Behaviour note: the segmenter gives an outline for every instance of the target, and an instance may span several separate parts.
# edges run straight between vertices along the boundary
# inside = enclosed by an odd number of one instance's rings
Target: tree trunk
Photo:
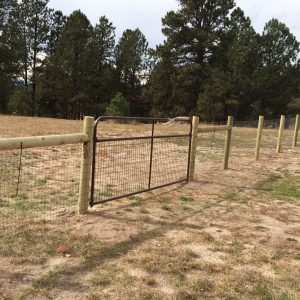
[[[37,55],[37,37],[38,25],[37,23],[38,17],[37,13],[35,16],[34,39],[33,52],[33,59],[32,78],[32,116],[35,116],[36,112],[36,73]]]

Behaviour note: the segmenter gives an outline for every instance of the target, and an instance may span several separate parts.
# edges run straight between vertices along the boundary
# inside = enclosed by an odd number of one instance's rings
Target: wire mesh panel
[[[235,167],[241,166],[241,162],[252,162],[255,155],[257,132],[258,120],[252,120],[250,121],[238,121],[234,122],[234,126],[232,136],[232,143],[230,159],[232,165]],[[276,149],[278,138],[279,131],[280,119],[270,119],[272,120],[265,119],[264,123],[261,141],[260,156],[262,159],[270,157],[276,155]],[[285,125],[282,138],[282,150],[287,149],[291,149],[295,124],[295,118],[286,118]]]
[[[173,137],[171,138],[159,138],[154,140],[153,151],[153,162],[151,178],[151,187],[156,187],[169,184],[173,182],[182,181],[187,180],[187,169],[189,153],[189,137]]]
[[[188,118],[189,130],[187,133],[179,134],[166,134],[162,127],[160,134],[155,131],[156,123],[169,121],[168,119],[134,118],[118,118],[102,117],[96,121],[94,140],[94,151],[92,177],[91,206],[148,191],[165,186],[170,185],[188,180],[191,140],[191,123]],[[98,138],[97,124],[101,121],[112,119],[116,121],[139,122],[150,124],[150,132],[146,129],[141,135],[137,136]]]
[[[80,167],[82,152],[82,144],[76,144],[72,145],[65,145],[18,150],[0,151],[0,230],[2,232],[24,226],[28,227],[32,224],[48,222],[52,222],[56,216],[68,214],[72,214],[76,211],[77,207],[79,187]],[[12,116],[6,116],[0,115],[0,138],[4,138],[27,137],[45,135],[52,135],[56,134],[61,135],[81,132],[82,125],[82,121],[78,121]]]
[[[50,220],[58,214],[66,213],[70,207],[70,211],[74,211],[76,207],[78,198],[79,179],[80,173],[81,145],[69,145],[65,146],[51,147],[17,150],[0,152],[0,228],[7,228],[30,224],[36,221],[41,221]]]
[[[212,162],[216,164],[216,167],[218,167],[222,164],[224,155],[224,151],[225,135],[226,135],[225,131],[219,131],[221,132],[216,131],[216,132],[203,133],[199,133],[198,139],[197,156],[196,154],[197,159],[201,164],[202,166],[200,171],[205,173],[205,167],[208,163],[212,163]]]
[[[130,140],[128,141],[112,141],[99,143],[95,155],[97,159],[95,168],[96,174],[94,184],[95,185],[94,194],[95,199],[100,201],[134,192],[145,190],[148,186],[150,163],[150,156],[151,140]]]

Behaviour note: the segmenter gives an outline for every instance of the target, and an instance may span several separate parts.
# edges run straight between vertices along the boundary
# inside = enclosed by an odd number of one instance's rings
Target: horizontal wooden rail
[[[232,126],[226,125],[222,126],[217,126],[207,127],[203,127],[198,129],[198,133],[203,133],[216,132],[230,130],[232,129]]]
[[[55,146],[71,144],[84,143],[88,142],[89,138],[88,134],[84,133],[77,133],[73,134],[57,135],[39,136],[10,138],[4,138],[0,139],[0,151],[30,148],[43,147]]]

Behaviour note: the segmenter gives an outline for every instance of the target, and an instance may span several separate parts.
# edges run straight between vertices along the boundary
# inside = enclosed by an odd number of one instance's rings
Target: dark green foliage
[[[128,29],[124,32],[115,49],[116,63],[116,69],[118,76],[121,89],[130,104],[130,111],[132,115],[141,115],[143,112],[141,94],[141,85],[147,71],[148,63],[148,44],[145,37],[139,29],[131,30]]]
[[[37,75],[39,66],[42,62],[42,54],[46,49],[49,33],[50,11],[47,6],[49,0],[22,0],[19,4],[16,13],[14,21],[18,31],[20,42],[21,70],[21,74],[27,89],[31,82],[31,114],[35,116],[37,107],[36,101],[37,85]]]
[[[228,114],[240,119],[255,118],[260,114],[273,118],[287,111],[288,104],[299,94],[299,66],[297,61],[299,50],[298,42],[285,25],[275,20],[268,22],[262,35],[257,34],[251,25],[250,19],[246,17],[240,8],[236,8],[233,1],[185,0],[180,0],[181,8],[176,12],[169,12],[163,20],[163,32],[166,37],[165,43],[157,48],[156,54],[158,62],[151,75],[149,85],[145,96],[153,99],[153,113],[177,115],[182,114],[199,114],[203,120],[210,121],[224,120]],[[296,104],[290,104],[294,113]]]
[[[286,111],[286,108],[291,101],[293,96],[297,95],[299,80],[299,65],[297,64],[299,51],[299,44],[294,36],[284,24],[275,19],[273,19],[265,25],[264,31],[260,39],[261,41],[261,46],[260,48],[262,60],[262,67],[259,69],[258,74],[260,93],[263,96],[260,100],[260,111],[266,115],[273,117],[278,116],[282,111]]]
[[[260,113],[269,118],[276,118],[283,113],[297,114],[300,110],[300,91],[299,44],[295,37],[285,25],[274,19],[267,23],[262,34],[256,33],[249,19],[233,0],[179,0],[179,10],[168,12],[162,20],[162,30],[165,36],[165,41],[155,49],[149,49],[146,38],[139,29],[125,30],[116,45],[115,38],[115,26],[104,16],[100,17],[98,23],[93,27],[86,16],[80,11],[74,11],[68,18],[60,12],[48,8],[48,0],[1,0],[0,8],[0,112],[6,112],[78,119],[87,114],[97,116],[107,113],[114,115],[151,116],[159,117],[197,114],[205,121],[221,121],[226,119],[227,115],[232,115],[237,119],[256,119]],[[109,103],[119,90],[125,98],[119,94]]]
[[[19,45],[18,40],[17,32],[15,26],[13,22],[14,16],[16,12],[17,6],[17,2],[10,0],[4,0],[0,2],[0,112],[7,112],[7,106],[9,99],[11,93],[13,89],[13,82],[19,74],[19,54],[17,49]]]
[[[126,99],[122,94],[123,93],[117,93],[115,97],[111,100],[111,103],[107,106],[106,110],[106,114],[110,116],[129,116],[129,104]]]
[[[9,111],[13,113],[21,115],[25,115],[30,114],[31,110],[31,98],[30,94],[28,90],[26,87],[17,87],[19,88],[15,88],[9,99],[8,106]]]
[[[92,42],[93,67],[90,90],[90,97],[93,101],[93,108],[96,114],[100,115],[104,113],[105,107],[109,102],[112,96],[118,89],[118,80],[117,75],[114,69],[115,57],[114,58],[115,42],[115,28],[111,22],[104,16],[99,19],[99,23],[95,27],[93,31]]]
[[[50,76],[43,79],[45,84],[43,92],[43,97],[50,101],[50,105],[56,108],[63,117],[68,118],[79,119],[89,102],[88,91],[88,84],[91,77],[92,69],[90,51],[92,32],[92,27],[86,16],[80,11],[74,11],[67,19],[55,48],[54,55],[50,59],[45,66],[45,75]],[[51,94],[52,89],[57,93],[52,99]]]

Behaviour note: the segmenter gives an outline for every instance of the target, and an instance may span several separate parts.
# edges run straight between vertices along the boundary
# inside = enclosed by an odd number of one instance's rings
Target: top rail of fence
[[[152,133],[150,137],[151,138],[169,137],[190,136],[192,131],[192,122],[191,118],[187,117],[178,117],[173,119],[169,118],[156,118],[136,117],[132,117],[110,116],[102,116],[97,119],[96,118],[94,129],[94,141],[97,142],[101,142],[117,140],[119,138],[97,138],[97,134],[98,124],[103,121],[112,120],[112,121],[133,122],[131,121],[139,122],[147,124],[152,125]],[[182,122],[187,123],[190,127],[189,133],[185,135],[180,134],[167,136],[163,135],[163,136],[154,135],[154,125],[157,123],[166,123],[171,122],[173,121],[178,122]],[[144,136],[140,136],[138,137],[123,137],[119,139],[121,140],[140,139],[149,138]]]
[[[12,138],[4,138],[0,139],[0,151],[22,149],[31,148],[46,147],[64,145],[70,144],[85,143],[89,141],[89,136],[85,133],[76,133],[74,134],[57,135],[39,136],[24,137]]]
[[[191,123],[191,118],[187,117],[179,117],[174,119],[168,118],[157,118],[137,117],[131,117],[111,116],[102,116],[95,120],[95,127],[97,127],[98,123],[102,121],[110,120],[121,121],[137,121],[146,123],[159,122],[163,123],[173,121],[184,122]]]

